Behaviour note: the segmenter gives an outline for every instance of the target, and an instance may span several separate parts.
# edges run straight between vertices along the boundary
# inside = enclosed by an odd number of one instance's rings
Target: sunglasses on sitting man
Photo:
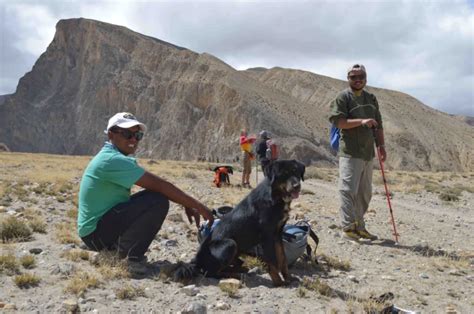
[[[353,75],[349,76],[349,79],[353,81],[360,80],[364,80],[366,79],[366,75],[362,74],[360,75]]]
[[[111,129],[112,132],[115,133],[121,134],[121,136],[128,140],[132,139],[133,136],[137,141],[139,141],[143,138],[144,134],[142,131],[137,131],[133,132],[127,129]]]

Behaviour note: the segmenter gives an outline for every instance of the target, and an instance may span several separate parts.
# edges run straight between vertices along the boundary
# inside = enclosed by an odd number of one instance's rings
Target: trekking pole
[[[395,241],[398,242],[398,238],[399,234],[397,232],[396,228],[395,221],[391,204],[390,197],[385,176],[384,168],[382,159],[381,158],[380,148],[376,134],[377,129],[373,128],[372,130],[376,146],[377,156],[379,160],[380,167],[383,181],[385,189],[386,197],[391,217],[391,220],[393,228],[393,234],[395,238]]]

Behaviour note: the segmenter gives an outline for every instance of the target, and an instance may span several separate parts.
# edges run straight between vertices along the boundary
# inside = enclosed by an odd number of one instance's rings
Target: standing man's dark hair
[[[186,214],[190,222],[194,219],[198,227],[200,216],[213,222],[212,213],[207,207],[172,184],[142,168],[137,162],[135,158],[128,156],[135,153],[146,129],[145,125],[137,120],[133,114],[122,112],[110,117],[106,131],[108,140],[97,155],[90,162],[85,170],[81,181],[79,195],[78,226],[78,233],[85,244],[92,250],[112,250],[117,252],[121,258],[128,258],[129,268],[132,273],[144,274],[147,270],[145,254],[152,241],[162,226],[168,212],[170,200],[184,206]],[[132,185],[141,186],[143,190],[130,196]]]
[[[364,90],[367,82],[367,73],[365,67],[361,64],[356,64],[347,69],[347,76],[349,87],[341,92],[337,96],[330,104],[330,115],[329,120],[341,130],[341,137],[339,151],[339,190],[341,201],[341,206],[340,210],[341,222],[345,237],[355,240],[362,238],[374,240],[378,237],[369,233],[365,226],[364,216],[368,208],[372,194],[372,174],[374,153],[374,138],[372,129],[376,129],[375,133],[380,146],[381,157],[384,162],[386,157],[382,119],[377,99],[374,95]]]

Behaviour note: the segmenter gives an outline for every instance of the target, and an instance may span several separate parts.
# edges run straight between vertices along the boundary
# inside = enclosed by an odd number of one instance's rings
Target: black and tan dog
[[[263,253],[262,258],[268,267],[269,273],[275,286],[289,283],[290,278],[282,240],[283,227],[289,218],[290,204],[292,200],[298,197],[301,187],[301,182],[304,178],[305,167],[301,162],[294,160],[279,160],[272,163],[268,170],[268,177],[253,190],[229,213],[224,216],[202,243],[195,258],[188,264],[181,264],[175,272],[174,279],[180,281],[189,279],[200,273],[210,277],[235,277],[236,273],[242,270],[239,255],[248,251],[257,245],[261,245]]]

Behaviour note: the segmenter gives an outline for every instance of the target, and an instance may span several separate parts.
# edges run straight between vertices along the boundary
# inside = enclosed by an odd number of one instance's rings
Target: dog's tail
[[[200,273],[198,268],[194,262],[192,261],[189,263],[181,262],[180,260],[177,265],[174,272],[173,276],[173,280],[177,282],[185,282],[189,281],[195,277]]]

